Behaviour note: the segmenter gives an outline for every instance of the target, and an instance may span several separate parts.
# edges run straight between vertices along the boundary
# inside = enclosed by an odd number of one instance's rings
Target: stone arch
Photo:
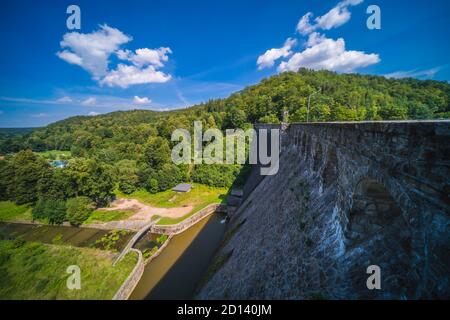
[[[337,156],[336,151],[333,147],[328,147],[326,163],[325,167],[322,174],[323,183],[325,187],[329,187],[338,177],[338,160]]]
[[[348,214],[348,224],[344,233],[346,240],[347,253],[351,255],[355,249],[359,252],[349,269],[350,273],[349,278],[352,282],[356,292],[360,292],[363,297],[373,297],[379,295],[385,298],[409,298],[413,296],[419,280],[411,267],[412,263],[412,233],[403,216],[401,208],[384,186],[373,178],[364,178],[357,184],[353,197],[352,206]],[[364,270],[370,265],[378,265],[382,271],[382,292],[368,292],[366,285],[367,275]]]

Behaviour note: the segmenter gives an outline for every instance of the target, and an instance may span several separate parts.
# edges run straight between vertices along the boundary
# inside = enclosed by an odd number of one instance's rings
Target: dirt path
[[[137,212],[126,220],[151,220],[152,216],[158,216],[172,218],[178,218],[183,216],[187,214],[193,210],[193,206],[189,206],[170,208],[159,208],[146,205],[135,199],[117,199],[111,203],[111,207],[100,209],[106,211],[125,210],[129,210]]]

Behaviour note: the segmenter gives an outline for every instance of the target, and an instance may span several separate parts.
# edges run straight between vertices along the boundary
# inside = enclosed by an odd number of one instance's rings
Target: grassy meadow
[[[137,255],[132,251],[120,261],[116,266],[112,266],[114,255],[107,251],[88,248],[80,248],[58,245],[49,245],[32,242],[26,242],[19,240],[0,240],[0,288],[0,299],[49,299],[53,300],[78,299],[111,299],[133,269],[137,261]],[[69,290],[66,283],[70,274],[66,272],[67,268],[72,265],[80,266],[81,280],[81,290]]]
[[[0,201],[0,221],[11,221],[16,220],[27,221],[31,221],[32,217],[31,213],[32,209],[30,205],[18,205],[11,201]]]
[[[178,218],[161,218],[158,223],[163,225],[168,224],[175,224],[182,221],[202,209],[211,204],[218,203],[224,203],[228,192],[228,188],[216,188],[194,183],[191,191],[184,193],[180,193],[169,190],[152,194],[145,190],[139,190],[128,195],[116,190],[116,196],[119,198],[136,199],[145,204],[156,207],[166,208],[170,208],[188,206],[194,206],[193,210],[185,216]]]

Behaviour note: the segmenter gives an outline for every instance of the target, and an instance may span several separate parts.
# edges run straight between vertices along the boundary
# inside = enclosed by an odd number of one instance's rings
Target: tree
[[[223,123],[223,129],[230,129],[243,128],[247,118],[244,110],[240,109],[237,107],[232,107],[231,110],[226,113]]]
[[[158,182],[156,179],[152,178],[150,178],[147,185],[147,189],[150,193],[154,194],[158,192],[159,191]]]
[[[53,168],[53,169],[46,171],[42,176],[38,183],[37,187],[38,197],[43,198],[48,198],[64,200],[75,195],[76,191],[73,184],[71,183],[70,178],[67,174],[65,169]]]
[[[38,185],[39,181],[50,169],[50,167],[44,159],[35,154],[30,150],[24,150],[16,154],[13,158],[8,169],[9,171],[8,175],[10,179],[7,192],[12,199],[14,199],[17,204],[34,203],[37,201],[38,195]]]
[[[230,187],[234,183],[236,179],[239,174],[241,167],[240,165],[224,165],[220,164],[210,165],[205,165],[195,165],[191,177],[192,181],[210,186],[217,187]]]
[[[64,223],[66,216],[66,204],[63,200],[47,199],[40,198],[37,202],[35,206],[32,211],[33,220],[40,220],[47,219],[50,224],[54,224],[58,225]]]
[[[7,200],[8,198],[8,187],[11,176],[11,174],[8,162],[5,160],[0,160],[0,200]]]
[[[154,169],[159,169],[163,164],[168,163],[171,159],[171,150],[167,140],[161,137],[152,137],[144,147],[144,162]]]
[[[130,194],[136,190],[137,190],[139,183],[138,169],[136,163],[136,161],[132,160],[121,160],[115,165],[117,173],[117,179],[119,183],[119,190],[126,194]]]
[[[63,223],[65,221],[66,215],[66,203],[62,200],[56,200],[50,199],[52,200],[47,200],[46,209],[47,210],[46,215],[50,224],[54,224],[58,225]]]
[[[150,178],[149,182],[151,182],[151,178],[156,179],[159,191],[164,191],[169,189],[173,187],[179,183],[185,181],[186,177],[183,172],[179,167],[170,163],[168,163],[163,165],[163,166],[154,176]],[[148,186],[151,187],[153,186]]]
[[[265,116],[260,118],[258,121],[260,123],[271,124],[275,124],[280,123],[280,121],[276,115],[272,114],[269,114]]]
[[[95,207],[94,204],[90,198],[83,196],[68,199],[66,204],[67,208],[67,219],[72,225],[77,226],[81,225],[92,213]]]
[[[32,210],[32,215],[33,221],[36,220],[41,220],[45,218],[46,218],[46,201],[43,199],[39,199],[36,203]]]
[[[76,158],[69,161],[67,168],[65,169],[68,176],[76,191],[76,196],[87,196],[98,205],[105,205],[109,203],[114,196],[113,192],[114,186],[112,168],[93,159]]]
[[[299,107],[291,116],[291,122],[306,122],[307,118],[307,107]]]

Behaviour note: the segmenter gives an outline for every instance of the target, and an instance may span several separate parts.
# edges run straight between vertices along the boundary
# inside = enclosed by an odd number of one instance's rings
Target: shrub
[[[50,224],[54,224],[58,225],[63,223],[65,221],[66,215],[66,205],[65,201],[61,200],[48,200],[46,205],[46,209],[47,209],[46,215]]]
[[[230,187],[234,183],[236,179],[239,174],[241,166],[237,165],[227,165],[215,164],[213,165],[196,165],[191,175],[191,181],[203,184],[213,187]]]
[[[89,218],[93,211],[95,206],[94,205],[90,198],[83,196],[72,198],[67,200],[67,219],[72,225],[77,226],[81,225],[85,220]]]
[[[37,202],[35,206],[32,211],[33,220],[40,219],[47,219],[50,224],[57,224],[55,225],[61,224],[65,221],[66,215],[66,205],[65,201],[61,200],[49,199],[44,199],[40,198]]]
[[[158,192],[159,190],[158,185],[158,181],[156,179],[152,178],[150,178],[148,182],[147,189],[150,193],[154,194]]]
[[[168,239],[168,235],[163,234],[159,236],[156,240],[157,244],[160,246]]]

